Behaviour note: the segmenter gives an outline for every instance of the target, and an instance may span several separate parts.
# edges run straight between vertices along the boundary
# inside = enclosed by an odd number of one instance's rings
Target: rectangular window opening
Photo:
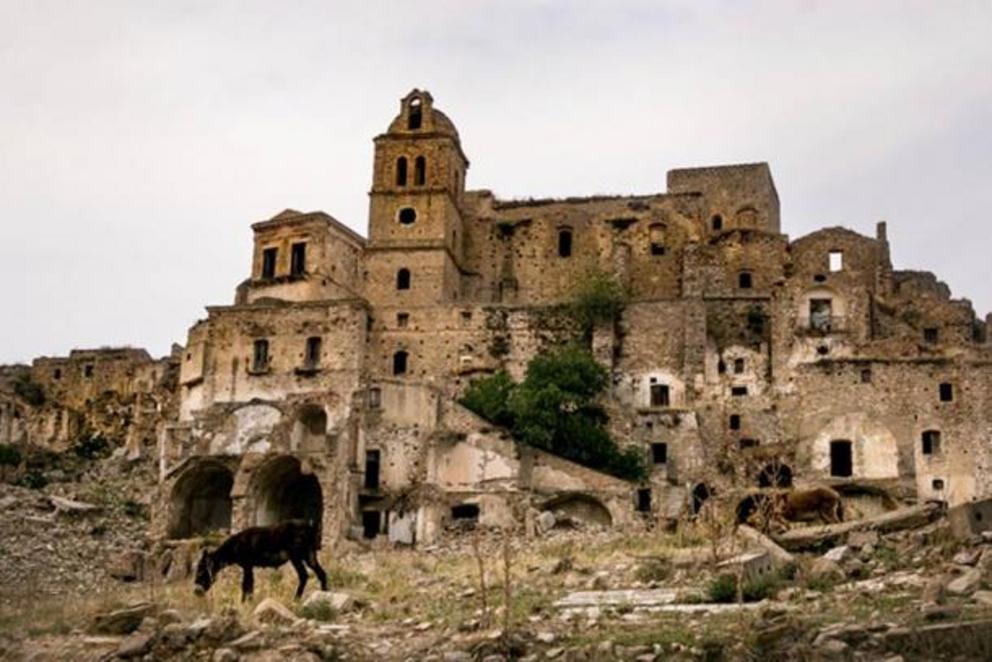
[[[754,439],[747,438],[743,438],[739,440],[739,448],[742,450],[750,448],[758,447],[760,445],[758,440]]]
[[[650,391],[651,407],[668,407],[670,404],[670,399],[669,386],[662,384],[651,384]]]
[[[368,404],[371,409],[377,409],[381,407],[381,389],[378,387],[371,387],[368,392]]]
[[[922,444],[922,453],[925,455],[931,455],[940,453],[941,436],[940,432],[936,430],[927,430],[922,433],[921,446]]]
[[[832,272],[838,272],[843,270],[843,252],[839,250],[833,250],[829,252],[829,270]]]
[[[945,486],[945,480],[938,478],[932,479],[932,489],[936,491],[942,491]]]
[[[924,328],[924,341],[928,344],[937,344],[939,340],[939,329],[930,327],[932,328]]]
[[[741,416],[738,414],[732,414],[729,418],[729,430],[741,430]]]
[[[736,397],[747,396],[748,390],[746,386],[736,386],[731,388],[731,395]]]
[[[666,464],[668,452],[667,443],[663,442],[651,443],[651,448],[652,460],[654,464]]]
[[[304,274],[306,270],[306,243],[293,243],[291,250],[291,270],[290,272],[292,276],[299,276]]]
[[[322,337],[309,337],[306,342],[305,363],[306,367],[314,367],[319,365],[321,360],[322,346]]]
[[[941,383],[939,386],[939,398],[941,402],[949,402],[953,401],[953,385],[949,383]]]
[[[397,326],[400,328],[407,328],[409,321],[409,313],[397,313]]]
[[[262,278],[267,279],[275,278],[278,253],[278,249],[274,247],[264,249],[262,256]]]
[[[257,372],[263,372],[267,370],[269,365],[269,342],[264,339],[254,340],[253,349],[252,371]]]
[[[823,332],[830,332],[833,317],[832,312],[832,299],[826,298],[818,298],[809,300],[809,328]]]
[[[380,511],[372,510],[362,512],[362,521],[363,537],[367,539],[373,539],[378,536],[381,530],[381,523],[382,519]]]
[[[830,442],[830,475],[836,477],[851,477],[853,474],[853,465],[852,442],[845,440],[836,440]]]
[[[376,490],[380,487],[380,466],[381,452],[378,450],[366,450],[365,466],[364,485],[365,489]]]

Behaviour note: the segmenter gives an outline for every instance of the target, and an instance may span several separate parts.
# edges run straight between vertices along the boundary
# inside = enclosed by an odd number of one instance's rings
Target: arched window
[[[570,257],[572,254],[572,240],[573,238],[571,229],[567,228],[562,228],[558,230],[558,253],[559,257]]]
[[[664,255],[666,251],[665,240],[665,225],[661,224],[654,224],[649,229],[650,254],[656,256]]]
[[[405,186],[407,183],[407,158],[402,156],[398,158],[396,165],[396,186]]]
[[[421,128],[422,122],[422,102],[419,97],[415,97],[409,102],[408,113],[408,130],[417,130]]]
[[[408,352],[401,350],[394,353],[393,358],[393,375],[402,375],[407,373],[408,365]]]
[[[411,286],[411,274],[409,269],[405,268],[402,268],[397,271],[396,286],[397,290],[409,290]]]
[[[398,218],[399,222],[404,225],[411,225],[416,221],[417,215],[416,210],[411,207],[404,207],[399,211]]]
[[[415,158],[414,175],[414,185],[418,186],[422,186],[425,184],[426,174],[426,160],[424,156],[419,156]]]
[[[712,217],[711,222],[711,226],[713,231],[719,231],[723,229],[723,220],[721,215],[717,214]]]

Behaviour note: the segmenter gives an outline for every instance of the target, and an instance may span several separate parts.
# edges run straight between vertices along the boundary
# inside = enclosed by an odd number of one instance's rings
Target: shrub
[[[589,330],[597,324],[613,322],[621,313],[626,303],[627,297],[626,292],[613,276],[598,270],[593,270],[586,273],[578,282],[574,290],[574,299],[571,305],[575,318],[585,330]]]
[[[78,438],[73,445],[72,450],[78,457],[89,460],[104,458],[110,455],[110,443],[105,439],[97,435],[85,435]]]
[[[19,466],[22,460],[22,456],[20,450],[15,446],[8,444],[0,444],[0,466]]]
[[[25,473],[18,482],[21,486],[31,489],[41,489],[48,485],[48,480],[44,473],[36,470],[32,470]]]
[[[646,560],[639,564],[635,572],[635,580],[642,582],[658,582],[667,580],[671,575],[671,566],[665,559],[659,558],[646,559]]]
[[[742,578],[741,589],[741,596],[744,602],[757,602],[774,595],[781,582],[781,577],[775,573],[751,578]],[[738,598],[737,583],[737,577],[731,573],[724,573],[714,578],[707,587],[707,593],[711,601],[715,603],[736,603]]]
[[[18,376],[15,380],[13,386],[15,393],[26,402],[31,405],[37,407],[43,405],[46,399],[45,393],[43,387],[39,384],[33,381],[29,374],[25,373]]]
[[[299,613],[304,618],[324,622],[331,622],[337,619],[337,612],[332,605],[327,602],[319,601],[302,607]]]

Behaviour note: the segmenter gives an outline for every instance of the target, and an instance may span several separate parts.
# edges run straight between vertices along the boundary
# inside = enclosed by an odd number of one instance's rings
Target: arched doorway
[[[697,514],[699,513],[704,503],[709,499],[712,494],[712,492],[708,486],[704,483],[699,483],[692,489],[692,513]]]
[[[311,522],[320,530],[323,512],[322,491],[317,477],[311,473],[304,473],[298,458],[287,456],[280,456],[269,461],[257,470],[250,485],[251,505],[250,519],[253,525],[263,526],[296,519]]]
[[[187,470],[174,485],[171,497],[171,506],[172,516],[169,528],[169,537],[174,538],[186,538],[203,535],[213,531],[230,530],[232,505],[231,498],[231,490],[233,483],[233,474],[228,468],[218,462],[204,461]]]

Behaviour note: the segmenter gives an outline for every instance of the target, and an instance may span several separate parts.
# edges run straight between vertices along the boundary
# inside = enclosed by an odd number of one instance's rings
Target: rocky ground
[[[451,531],[442,546],[413,550],[346,543],[321,555],[330,576],[330,592],[322,593],[312,580],[302,602],[291,599],[297,583],[291,568],[256,573],[256,597],[247,604],[240,603],[238,570],[227,570],[205,598],[194,597],[189,577],[166,582],[158,573],[127,583],[120,569],[142,520],[114,507],[87,508],[76,493],[69,503],[43,491],[4,487],[0,497],[4,563],[0,564],[0,658],[40,660],[157,659],[232,660],[495,660],[828,659],[990,659],[992,647],[992,536],[963,541],[951,538],[945,520],[894,533],[852,532],[841,546],[776,560],[751,537],[715,535],[696,522],[671,533],[651,532],[633,534],[578,527],[566,520],[534,538],[495,532]]]

